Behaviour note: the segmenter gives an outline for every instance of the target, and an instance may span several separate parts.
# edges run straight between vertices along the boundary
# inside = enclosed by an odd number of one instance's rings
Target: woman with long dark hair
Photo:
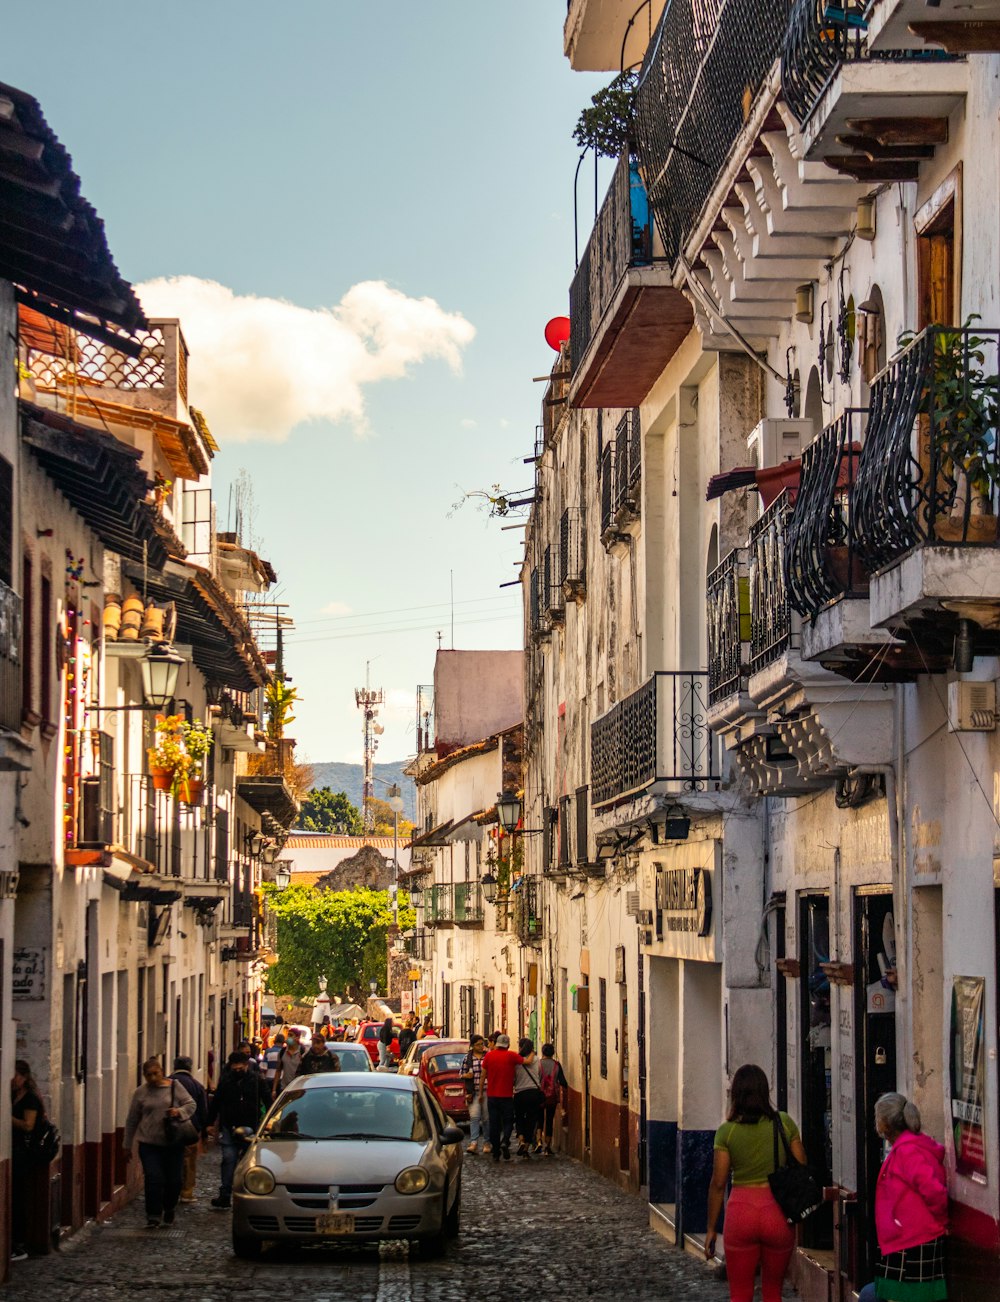
[[[17,1261],[27,1258],[27,1208],[29,1201],[29,1184],[32,1167],[31,1142],[35,1126],[46,1113],[29,1065],[23,1058],[15,1061],[14,1073],[11,1086],[12,1161],[11,1214],[11,1259]]]
[[[724,1236],[725,1255],[731,1302],[752,1302],[757,1268],[761,1269],[763,1302],[780,1302],[783,1282],[794,1246],[794,1234],[771,1191],[767,1177],[774,1171],[775,1118],[783,1129],[794,1158],[804,1164],[807,1158],[795,1122],[785,1112],[778,1112],[771,1104],[768,1079],[760,1067],[749,1063],[739,1068],[732,1079],[727,1120],[719,1127],[714,1140],[714,1166],[709,1192],[705,1255],[710,1261],[715,1255],[718,1223],[730,1175],[733,1187],[726,1208]],[[779,1164],[784,1164],[784,1145],[779,1145]]]

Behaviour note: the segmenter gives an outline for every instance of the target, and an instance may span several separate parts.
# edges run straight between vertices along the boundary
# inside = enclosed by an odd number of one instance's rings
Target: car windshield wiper
[[[353,1132],[349,1133],[339,1134],[329,1137],[338,1140],[372,1140],[392,1142],[398,1142],[401,1137],[365,1132]]]
[[[314,1135],[291,1131],[280,1131],[273,1133],[267,1133],[258,1137],[269,1141],[289,1139],[292,1140],[315,1140],[321,1138]]]

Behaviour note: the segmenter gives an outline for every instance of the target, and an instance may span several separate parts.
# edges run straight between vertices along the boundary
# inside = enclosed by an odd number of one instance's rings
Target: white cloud
[[[278,299],[238,294],[219,283],[188,276],[156,279],[136,287],[148,315],[179,317],[191,354],[191,400],[204,410],[212,428],[223,441],[284,441],[298,424],[315,420],[346,421],[362,432],[365,427],[365,390],[369,385],[406,376],[414,365],[430,360],[442,360],[456,373],[461,370],[462,351],[475,337],[475,328],[459,313],[447,313],[433,298],[412,298],[380,281],[361,282],[350,288],[333,308],[309,309]]]
[[[337,616],[346,616],[352,613],[352,607],[346,603],[339,601],[331,601],[324,606],[321,611],[322,615]]]
[[[466,430],[472,430],[477,428],[477,423],[474,419],[468,418],[463,418],[460,423],[461,427]]]

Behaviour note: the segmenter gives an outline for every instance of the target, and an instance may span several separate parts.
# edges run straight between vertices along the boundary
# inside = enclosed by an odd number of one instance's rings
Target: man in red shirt
[[[499,1162],[502,1153],[504,1160],[510,1161],[510,1143],[514,1122],[514,1108],[513,1097],[516,1068],[524,1061],[519,1055],[510,1051],[510,1041],[508,1035],[503,1034],[497,1037],[496,1046],[484,1056],[483,1065],[486,1082],[491,1150],[494,1162]]]

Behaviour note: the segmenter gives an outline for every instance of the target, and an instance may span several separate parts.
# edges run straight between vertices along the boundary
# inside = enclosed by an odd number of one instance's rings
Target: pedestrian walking
[[[538,1065],[533,1042],[527,1036],[519,1041],[519,1053],[521,1060],[516,1069],[513,1095],[515,1122],[519,1139],[518,1156],[529,1160],[533,1149],[541,1150],[541,1144],[536,1138],[541,1128],[544,1097],[538,1073]]]
[[[391,1016],[386,1018],[379,1030],[378,1039],[378,1067],[383,1068],[387,1065],[391,1044],[394,1034]]]
[[[484,1120],[484,1087],[485,1079],[483,1065],[486,1052],[486,1041],[482,1035],[473,1035],[470,1041],[470,1048],[463,1063],[462,1073],[465,1084],[470,1124],[470,1142],[466,1149],[467,1153],[475,1155],[479,1150],[478,1145],[481,1136],[485,1137]]]
[[[416,1041],[417,1035],[417,1028],[419,1020],[415,1013],[410,1013],[406,1019],[403,1028],[399,1033],[400,1055],[402,1058],[406,1054],[412,1044]]]
[[[879,1098],[875,1107],[875,1124],[877,1132],[890,1146],[878,1177],[875,1194],[875,1225],[881,1257],[876,1266],[876,1279],[861,1291],[859,1302],[874,1302],[878,1298],[909,1302],[937,1302],[948,1297],[945,1279],[945,1248],[948,1229],[948,1195],[943,1146],[922,1132],[919,1109],[899,1093],[888,1093]]]
[[[136,1089],[131,1100],[124,1129],[123,1146],[126,1158],[130,1158],[134,1142],[138,1144],[138,1155],[143,1169],[146,1224],[149,1229],[173,1223],[181,1188],[185,1146],[174,1142],[169,1132],[168,1120],[189,1120],[195,1115],[196,1103],[180,1083],[164,1075],[162,1066],[158,1058],[150,1058],[143,1065],[144,1084]]]
[[[513,1094],[516,1071],[522,1061],[521,1056],[510,1051],[510,1041],[508,1035],[502,1034],[497,1037],[496,1046],[484,1056],[483,1069],[486,1075],[486,1092],[488,1111],[491,1152],[494,1162],[510,1159],[510,1143],[515,1121]]]
[[[716,1133],[714,1143],[714,1166],[709,1190],[705,1255],[710,1261],[715,1255],[717,1228],[728,1181],[732,1177],[732,1190],[726,1208],[724,1235],[725,1256],[731,1302],[752,1302],[758,1266],[761,1272],[763,1302],[781,1302],[782,1286],[794,1245],[794,1233],[770,1189],[768,1178],[775,1168],[776,1118],[784,1131],[794,1159],[805,1165],[806,1155],[796,1124],[787,1113],[776,1111],[771,1104],[767,1077],[759,1066],[747,1064],[739,1068],[732,1079],[728,1117]],[[783,1145],[779,1151],[779,1165],[784,1164]]]
[[[431,1015],[428,1014],[420,1025],[417,1034],[417,1039],[421,1040],[427,1038],[436,1038],[436,1032]]]
[[[551,1156],[553,1139],[555,1116],[561,1102],[563,1117],[567,1114],[568,1092],[568,1082],[560,1062],[556,1059],[554,1046],[550,1043],[542,1045],[542,1056],[538,1066],[538,1074],[543,1097],[543,1151],[545,1156]]]
[[[248,1127],[255,1132],[260,1121],[262,1084],[259,1073],[251,1072],[245,1055],[238,1050],[229,1055],[226,1069],[222,1074],[209,1109],[208,1119],[210,1128],[217,1128],[222,1154],[222,1160],[219,1195],[209,1204],[216,1211],[230,1208],[234,1172],[248,1141],[235,1133],[238,1128]]]
[[[259,1073],[259,1065],[257,1053],[252,1041],[248,1039],[243,1039],[237,1046],[236,1051],[241,1053],[247,1058],[249,1071],[255,1075]]]
[[[324,1036],[318,1031],[313,1035],[309,1051],[303,1055],[296,1074],[300,1076],[340,1071],[340,1060],[336,1055],[327,1049]]]
[[[173,1079],[185,1089],[196,1105],[192,1120],[198,1132],[198,1140],[184,1147],[181,1190],[179,1200],[183,1203],[192,1203],[196,1201],[195,1192],[198,1158],[201,1147],[201,1136],[207,1125],[208,1111],[208,1100],[205,1088],[192,1074],[193,1063],[191,1057],[181,1056],[175,1058],[173,1064]]]
[[[304,1054],[297,1033],[293,1030],[288,1033],[286,1040],[277,1057],[275,1075],[272,1087],[272,1097],[276,1099],[285,1088],[296,1078]]]
[[[24,1059],[18,1059],[15,1064],[11,1087],[12,1160],[11,1165],[11,1261],[19,1261],[27,1258],[27,1210],[30,1198],[31,1175],[35,1165],[32,1159],[31,1145],[36,1125],[44,1118],[44,1107],[29,1065]]]
[[[265,1084],[265,1092],[268,1097],[274,1097],[274,1088],[278,1065],[285,1042],[285,1037],[281,1032],[277,1032],[271,1042],[270,1047],[265,1050],[262,1065],[262,1073]]]

